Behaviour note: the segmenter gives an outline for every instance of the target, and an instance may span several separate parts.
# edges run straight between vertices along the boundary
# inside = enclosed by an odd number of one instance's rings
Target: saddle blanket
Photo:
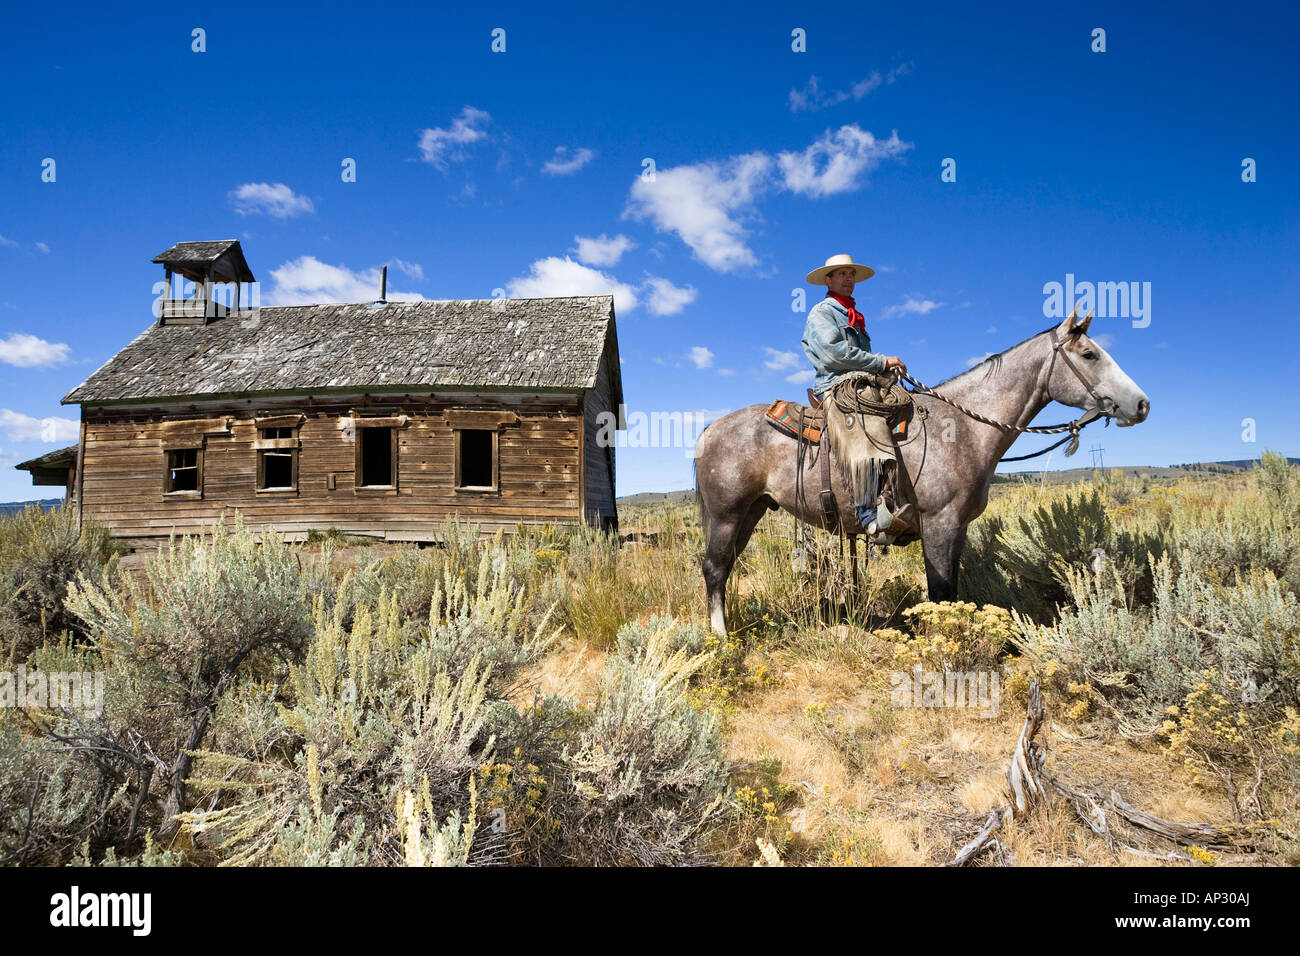
[[[824,418],[820,411],[815,411],[799,404],[783,400],[776,400],[769,405],[765,413],[770,423],[779,430],[791,437],[798,437],[798,426],[801,409],[803,413],[803,438],[813,444],[820,444]]]

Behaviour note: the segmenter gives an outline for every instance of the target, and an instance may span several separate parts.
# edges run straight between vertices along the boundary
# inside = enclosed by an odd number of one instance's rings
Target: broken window
[[[197,492],[200,487],[200,449],[196,448],[185,448],[167,450],[167,470],[165,480],[165,493],[182,492]]]
[[[497,485],[496,476],[497,432],[493,430],[461,429],[456,432],[457,449],[456,460],[457,473],[456,478],[456,487],[470,489],[495,489]]]
[[[296,488],[297,470],[297,448],[292,427],[259,428],[261,447],[258,452],[258,490],[279,490]]]
[[[358,487],[395,487],[396,456],[395,429],[388,427],[358,427],[356,431],[357,449]]]

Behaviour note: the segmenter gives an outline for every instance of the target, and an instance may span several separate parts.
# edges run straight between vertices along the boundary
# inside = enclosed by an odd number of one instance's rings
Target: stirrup
[[[891,544],[899,537],[908,533],[914,533],[916,529],[912,518],[914,509],[910,503],[905,503],[894,513],[883,500],[878,503],[876,520],[870,523],[866,529],[873,542],[879,544]]]

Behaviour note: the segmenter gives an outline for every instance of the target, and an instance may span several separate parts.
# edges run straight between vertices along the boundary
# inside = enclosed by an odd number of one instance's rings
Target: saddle
[[[832,452],[829,441],[822,441],[826,433],[826,414],[821,400],[809,389],[807,406],[787,400],[775,400],[766,408],[765,415],[770,424],[783,434],[798,440],[799,474],[803,471],[803,454],[808,444],[818,448],[820,480],[820,503],[828,526],[834,529],[840,527],[839,509],[832,489],[831,472]],[[909,408],[908,414],[900,414],[887,422],[886,431],[895,441],[906,438],[908,424],[911,417]],[[878,490],[883,500],[895,501],[899,498],[895,469],[886,473],[883,485]],[[893,536],[885,536],[879,543],[887,543],[895,540]],[[860,529],[848,531],[850,535],[861,533]],[[908,540],[914,540],[913,534],[903,536]],[[904,511],[911,506],[903,505]]]

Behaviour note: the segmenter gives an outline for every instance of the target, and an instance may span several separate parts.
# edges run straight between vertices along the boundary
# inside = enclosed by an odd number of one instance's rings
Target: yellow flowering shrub
[[[483,763],[476,771],[481,817],[484,826],[492,830],[503,830],[511,834],[516,844],[533,845],[547,842],[556,835],[561,823],[549,813],[548,800],[550,793],[549,782],[537,765],[524,759],[520,748],[516,747],[510,762]]]
[[[1017,698],[1023,698],[1027,693],[1034,680],[1038,680],[1042,689],[1067,693],[1070,685],[1068,665],[1061,659],[1059,645],[1049,640],[1051,633],[1049,629],[1042,629],[1026,622],[1015,644],[1020,653],[1009,655],[1006,664],[1004,689]]]
[[[934,670],[969,670],[995,665],[1001,649],[1019,632],[1011,615],[1006,609],[993,605],[978,607],[973,602],[945,602],[917,604],[902,613],[913,631],[910,635],[891,627],[873,631],[876,638],[894,643],[894,664],[904,669],[917,663]]]
[[[1208,770],[1214,778],[1228,775],[1224,785],[1229,784],[1234,770],[1253,776],[1262,761],[1272,767],[1280,763],[1295,766],[1300,752],[1300,712],[1288,706],[1279,715],[1275,708],[1247,705],[1229,699],[1217,667],[1203,671],[1203,679],[1195,684],[1182,705],[1170,706],[1160,731],[1167,736],[1167,751],[1182,760],[1194,783],[1202,782]]]
[[[1193,845],[1189,847],[1190,855],[1196,860],[1204,865],[1211,866],[1216,865],[1217,859],[1214,853],[1202,847]]]
[[[756,839],[771,846],[778,852],[784,852],[794,835],[783,812],[790,810],[797,803],[798,793],[794,788],[782,784],[779,779],[782,764],[774,759],[760,762],[759,772],[747,785],[736,788],[731,795],[731,809],[742,836],[742,842],[753,845]]]
[[[874,866],[881,849],[880,842],[876,833],[872,831],[847,830],[836,827],[826,838],[818,856],[818,862],[825,866],[847,867]]]

